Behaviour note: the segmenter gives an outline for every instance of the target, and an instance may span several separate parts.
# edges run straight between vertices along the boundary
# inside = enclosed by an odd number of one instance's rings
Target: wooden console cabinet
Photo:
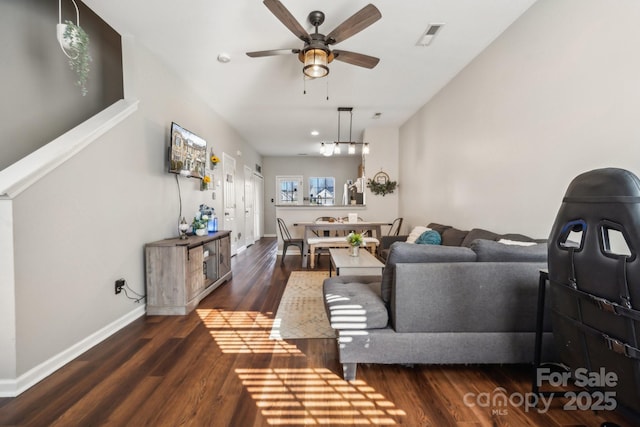
[[[145,244],[147,315],[185,315],[194,309],[200,301],[221,284],[231,278],[231,262],[230,231],[220,231],[206,236],[190,236],[186,239],[173,238]]]

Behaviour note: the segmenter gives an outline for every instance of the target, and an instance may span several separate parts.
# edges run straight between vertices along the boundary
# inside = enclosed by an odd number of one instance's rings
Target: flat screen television
[[[205,140],[172,121],[170,135],[169,172],[200,179],[204,177],[207,158],[207,144]]]

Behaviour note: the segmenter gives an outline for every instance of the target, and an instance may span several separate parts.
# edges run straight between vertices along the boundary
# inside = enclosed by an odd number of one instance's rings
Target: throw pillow
[[[528,242],[518,241],[506,239],[502,239],[498,240],[498,243],[506,244],[507,245],[526,246],[531,246],[536,245],[536,242]]]
[[[471,243],[477,239],[494,240],[498,240],[501,236],[493,232],[484,229],[474,228],[467,234],[461,244],[461,246],[470,247]]]
[[[415,244],[422,244],[441,245],[442,239],[440,235],[437,231],[433,230],[428,230],[423,233],[416,239]]]
[[[460,230],[452,227],[445,230],[442,234],[442,245],[447,246],[461,246],[464,239],[469,232],[468,231]]]
[[[494,240],[504,239],[523,242],[531,242],[536,240],[532,238],[531,237],[516,233],[507,233],[509,234],[504,234]],[[536,242],[539,243],[541,242]]]
[[[415,243],[416,240],[426,231],[427,231],[431,229],[423,226],[415,226],[409,235],[406,240],[407,243]]]
[[[441,235],[445,232],[444,231],[452,227],[450,226],[441,224],[432,222],[432,223],[427,224],[427,228],[432,229],[436,231]]]

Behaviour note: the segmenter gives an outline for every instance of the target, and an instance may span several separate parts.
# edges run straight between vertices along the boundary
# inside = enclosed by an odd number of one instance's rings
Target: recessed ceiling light
[[[227,53],[221,53],[217,56],[217,60],[222,63],[227,63],[231,61],[231,58],[229,54]]]
[[[317,136],[319,135],[319,131],[315,130],[313,130],[309,133],[313,136]]]

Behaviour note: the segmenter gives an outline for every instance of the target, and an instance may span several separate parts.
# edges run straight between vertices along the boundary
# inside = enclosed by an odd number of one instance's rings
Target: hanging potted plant
[[[68,59],[71,69],[75,71],[78,77],[76,84],[80,87],[83,97],[87,94],[86,84],[90,68],[89,65],[92,59],[89,53],[89,38],[86,32],[80,26],[79,8],[75,0],[70,0],[75,8],[76,18],[75,24],[69,20],[62,21],[62,1],[59,0],[59,5],[58,24],[56,25],[57,37],[58,42],[63,52]]]
[[[87,94],[86,82],[87,82],[90,69],[90,63],[92,59],[89,53],[89,37],[85,31],[79,26],[67,20],[64,25],[64,30],[62,34],[61,46],[69,61],[70,68],[76,72],[78,79],[76,83],[80,88],[83,96]]]

